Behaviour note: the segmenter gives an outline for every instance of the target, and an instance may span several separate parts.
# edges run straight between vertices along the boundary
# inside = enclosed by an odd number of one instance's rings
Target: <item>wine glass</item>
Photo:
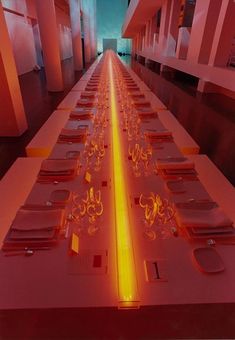
[[[91,187],[88,192],[88,197],[86,201],[87,205],[87,212],[89,224],[88,228],[88,232],[91,236],[92,235],[97,232],[99,228],[97,225],[96,221],[103,213],[103,204],[101,200],[101,191],[99,190],[95,192],[93,187]]]
[[[132,160],[133,166],[133,170],[136,177],[139,177],[141,174],[139,164],[140,160],[141,150],[140,146],[137,142],[132,148],[130,143],[128,149],[129,157],[130,155]]]
[[[152,147],[149,145],[144,146],[146,147],[142,147],[141,152],[141,160],[143,161],[144,165],[144,173],[147,177],[150,173],[150,162],[152,158]]]
[[[143,233],[144,237],[151,241],[155,239],[156,237],[156,233],[153,229],[153,226],[157,215],[157,211],[158,207],[156,203],[155,196],[152,192],[150,195],[146,196],[143,194],[140,195],[139,202],[140,206],[144,209],[144,221],[145,229]]]

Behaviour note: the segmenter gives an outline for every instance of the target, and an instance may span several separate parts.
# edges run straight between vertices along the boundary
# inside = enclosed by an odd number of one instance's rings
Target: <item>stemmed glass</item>
[[[97,219],[103,214],[103,204],[101,198],[101,190],[95,191],[94,187],[90,187],[85,194],[85,198],[78,195],[74,195],[73,201],[74,205],[72,212],[73,219],[75,223],[77,223],[79,227],[78,232],[80,233],[87,228],[88,234],[92,235],[97,232],[99,228],[96,223]]]
[[[86,212],[88,216],[89,225],[88,228],[88,232],[91,236],[92,235],[98,230],[98,226],[96,225],[96,221],[98,217],[100,217],[103,213],[103,204],[101,200],[101,191],[99,190],[95,192],[93,187],[91,187],[86,193],[86,198],[87,199],[83,200],[86,205]]]
[[[133,163],[133,170],[136,177],[138,177],[142,174],[141,173],[139,165],[141,154],[141,149],[140,145],[136,143],[132,148],[130,143],[128,149],[129,157],[130,155]]]
[[[175,211],[173,206],[167,199],[163,199],[158,195],[152,192],[147,196],[141,194],[139,201],[140,206],[144,209],[145,224],[148,230],[145,234],[150,238],[153,239],[157,237],[160,238],[165,238],[170,237],[171,233],[172,232],[168,229],[172,226],[170,222],[174,219]],[[151,229],[151,232],[149,232],[149,229],[154,227],[152,226],[156,225],[156,232]]]
[[[146,147],[142,147],[141,152],[141,160],[143,161],[144,165],[144,172],[147,177],[151,172],[150,171],[150,162],[152,158],[152,147],[149,145],[144,146]]]
[[[81,234],[83,229],[82,220],[84,217],[86,213],[86,207],[80,196],[76,193],[73,193],[72,200],[73,205],[72,206],[72,212],[70,215],[70,219],[77,224],[78,228],[77,231],[79,235]]]
[[[91,160],[94,154],[95,147],[96,143],[93,137],[92,139],[88,140],[85,145],[84,154],[84,155],[86,159],[86,168],[89,169],[91,165]]]
[[[95,167],[95,171],[99,171],[101,168],[101,159],[104,157],[105,153],[104,143],[104,139],[101,134],[101,136],[99,136],[98,141],[95,146],[94,152],[95,158],[96,156]]]

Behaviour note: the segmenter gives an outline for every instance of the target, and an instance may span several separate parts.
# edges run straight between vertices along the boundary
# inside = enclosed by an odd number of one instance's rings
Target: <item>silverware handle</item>
[[[20,252],[15,252],[5,253],[4,256],[8,257],[12,256],[25,255],[26,253],[26,251],[18,251]]]

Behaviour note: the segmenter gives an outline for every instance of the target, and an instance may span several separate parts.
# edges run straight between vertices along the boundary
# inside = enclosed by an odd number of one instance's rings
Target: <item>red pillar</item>
[[[43,53],[43,57],[46,75],[47,81],[47,86],[48,90],[53,92],[62,91],[64,87],[61,67],[60,52],[58,32],[57,28],[56,15],[55,9],[54,0],[36,0],[36,7],[39,27]]]
[[[16,67],[11,44],[5,19],[1,2],[0,3],[0,136],[19,136],[24,133],[27,129],[27,125],[21,93],[18,78]]]
[[[234,0],[223,0],[222,3],[215,32],[209,62],[209,64],[215,66],[226,67],[229,60],[230,53],[232,48],[232,43],[234,36],[234,28],[235,8],[235,4]]]
[[[90,24],[90,2],[87,0],[82,0],[83,21],[84,27],[84,42],[85,58],[85,62],[88,63],[90,62],[91,58],[91,43]]]
[[[200,63],[207,64],[209,60],[210,54],[211,49],[219,14],[222,2],[222,0],[197,0],[195,9],[193,22],[191,32],[190,42],[188,52],[188,59],[195,63]]]
[[[72,31],[73,52],[74,68],[74,69],[79,71],[83,68],[82,53],[81,29],[80,14],[80,1],[78,0],[69,0],[70,14],[71,25]]]

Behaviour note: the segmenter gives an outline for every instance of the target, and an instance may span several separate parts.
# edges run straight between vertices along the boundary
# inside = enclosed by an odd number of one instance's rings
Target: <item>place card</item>
[[[70,249],[73,254],[75,253],[76,254],[80,253],[79,252],[79,238],[77,234],[73,233],[71,237],[71,247]]]
[[[166,264],[166,260],[164,259],[156,259],[154,260],[145,260],[144,262],[146,281],[149,282],[164,282],[168,281],[167,279]]]
[[[90,183],[91,183],[91,174],[87,171],[86,171],[84,176],[85,182]]]

